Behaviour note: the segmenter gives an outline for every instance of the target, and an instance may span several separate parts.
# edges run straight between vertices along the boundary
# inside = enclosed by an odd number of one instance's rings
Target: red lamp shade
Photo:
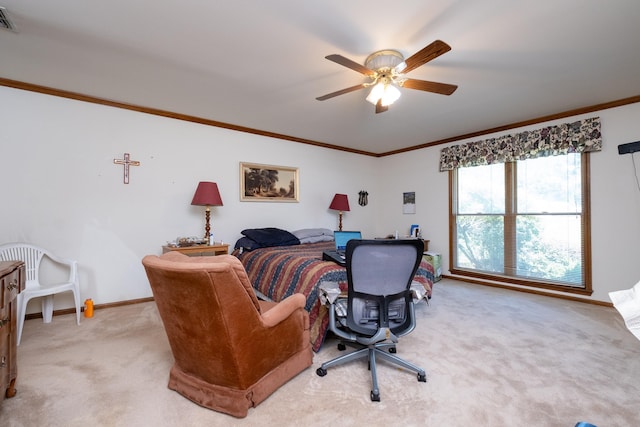
[[[328,209],[337,210],[339,211],[339,231],[342,231],[342,217],[343,211],[349,211],[350,209],[347,196],[346,194],[335,194],[335,195]]]
[[[345,194],[335,194],[335,195],[329,207],[329,209],[341,211],[350,211],[350,209],[347,195]]]
[[[222,206],[223,204],[218,188],[217,184],[212,182],[200,182],[198,185],[191,204],[193,205],[206,206]]]
[[[212,182],[200,182],[198,185],[191,204],[193,205],[206,206],[205,215],[205,232],[203,240],[211,242],[212,238],[210,224],[210,206],[221,206],[223,205],[217,184]]]

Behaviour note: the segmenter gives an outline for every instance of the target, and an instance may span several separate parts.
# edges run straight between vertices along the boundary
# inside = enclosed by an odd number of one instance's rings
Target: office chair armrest
[[[262,320],[267,327],[272,327],[286,319],[296,310],[302,308],[303,310],[306,303],[306,299],[304,295],[300,293],[296,293],[286,298],[270,309],[262,314]]]

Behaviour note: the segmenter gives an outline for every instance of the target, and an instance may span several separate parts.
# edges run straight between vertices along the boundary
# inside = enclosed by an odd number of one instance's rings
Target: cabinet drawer
[[[21,290],[20,271],[16,270],[8,275],[3,276],[0,280],[0,287],[1,291],[0,298],[0,307],[4,307],[8,305],[12,301],[13,301]]]

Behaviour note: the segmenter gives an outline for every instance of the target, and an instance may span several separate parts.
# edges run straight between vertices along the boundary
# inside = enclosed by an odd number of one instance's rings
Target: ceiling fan
[[[448,44],[440,40],[436,40],[405,60],[402,54],[394,50],[382,50],[369,55],[365,61],[364,66],[338,54],[329,55],[324,58],[358,72],[370,78],[371,81],[330,93],[316,98],[317,100],[322,101],[341,95],[372,86],[374,87],[366,100],[375,105],[375,112],[380,113],[388,110],[388,106],[400,97],[400,92],[397,87],[403,87],[446,95],[450,95],[457,89],[456,85],[406,78],[405,74],[448,52],[451,48]]]

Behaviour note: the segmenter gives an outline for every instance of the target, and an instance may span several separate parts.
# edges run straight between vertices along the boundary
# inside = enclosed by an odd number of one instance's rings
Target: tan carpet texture
[[[628,331],[616,309],[511,291],[467,284],[445,279],[435,285],[431,305],[417,305],[418,327],[398,343],[398,355],[425,368],[429,382],[418,382],[415,375],[380,361],[378,368],[381,402],[370,402],[370,379],[366,361],[358,361],[331,369],[325,377],[317,377],[315,369],[340,353],[331,337],[314,357],[314,365],[294,378],[241,420],[203,408],[166,388],[172,357],[154,302],[100,310],[76,327],[74,315],[56,316],[49,325],[38,319],[26,321],[18,356],[17,396],[0,403],[0,426],[265,426],[365,426],[392,425],[415,426],[573,426],[582,420],[600,427],[640,426],[640,341]]]

